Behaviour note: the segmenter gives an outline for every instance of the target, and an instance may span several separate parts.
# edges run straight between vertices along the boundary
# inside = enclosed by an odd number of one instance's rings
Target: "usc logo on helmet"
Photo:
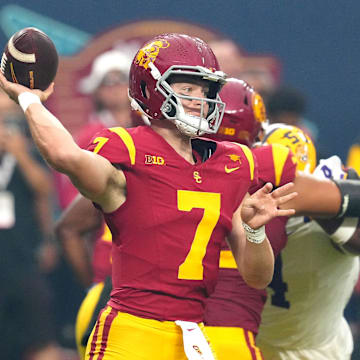
[[[138,54],[137,54],[135,63],[138,65],[147,69],[150,62],[154,62],[156,59],[158,55],[161,48],[167,48],[171,45],[165,40],[157,40],[153,42],[146,45],[138,51]]]
[[[255,120],[261,123],[262,122],[266,121],[266,112],[264,103],[262,98],[258,93],[254,93],[253,97],[252,98],[252,106],[254,114]]]

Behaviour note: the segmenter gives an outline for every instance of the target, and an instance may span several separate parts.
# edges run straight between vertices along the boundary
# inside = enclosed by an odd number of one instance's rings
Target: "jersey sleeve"
[[[242,150],[244,153],[248,162],[249,166],[250,178],[251,182],[251,186],[255,186],[258,184],[259,178],[259,168],[256,156],[254,154],[250,148],[244,145],[241,145]]]
[[[296,173],[296,161],[294,160],[292,152],[285,146],[278,144],[270,144],[272,145],[263,146],[253,149],[253,153],[257,159],[259,166],[259,184],[264,184],[267,182],[271,182],[274,187],[278,187],[294,180]]]
[[[98,154],[104,157],[114,164],[120,164],[129,167],[135,164],[136,155],[136,151],[133,139],[130,133],[126,129],[119,127],[104,129],[97,133],[92,139],[90,143],[87,147],[87,150]]]
[[[231,143],[234,147],[232,148],[236,150],[239,154],[241,159],[241,163],[243,162],[248,168],[248,172],[250,183],[250,187],[256,186],[258,183],[258,176],[259,174],[258,163],[257,159],[250,148],[245,145],[237,143]],[[231,159],[231,157],[233,155],[229,155]]]

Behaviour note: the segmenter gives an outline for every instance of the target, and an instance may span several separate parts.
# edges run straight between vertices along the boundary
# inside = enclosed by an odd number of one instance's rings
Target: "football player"
[[[257,166],[251,151],[245,146],[191,138],[206,133],[215,133],[221,121],[224,105],[218,94],[225,80],[224,74],[219,71],[217,61],[211,49],[201,39],[179,34],[164,34],[156,37],[144,45],[135,56],[130,69],[129,91],[132,107],[150,118],[151,126],[140,126],[132,129],[110,128],[96,134],[87,151],[79,148],[57,118],[41,104],[53,92],[53,84],[46,91],[30,90],[18,84],[9,82],[0,74],[0,87],[12,98],[19,103],[25,114],[35,142],[43,156],[53,168],[68,175],[79,190],[101,210],[112,233],[112,273],[113,289],[107,306],[101,312],[87,345],[86,359],[137,359],[141,358],[176,359],[214,358],[201,329],[205,300],[214,288],[217,276],[221,242],[227,238],[242,275],[248,284],[257,288],[264,288],[273,276],[273,252],[264,231],[264,224],[276,216],[294,214],[293,209],[283,210],[278,207],[294,197],[296,193],[281,196],[292,187],[287,185],[271,192],[272,184],[267,184],[250,197],[246,192],[257,180]]]
[[[63,248],[64,254],[76,275],[85,289],[88,289],[86,295],[81,304],[76,318],[75,331],[76,344],[80,359],[84,359],[87,341],[93,327],[96,321],[98,313],[106,304],[110,296],[111,288],[111,257],[112,239],[110,229],[106,225],[100,211],[94,207],[91,201],[79,194],[66,209],[58,220],[55,225],[55,230],[58,238]],[[89,242],[91,242],[91,250],[89,253]],[[90,252],[92,255],[90,259]]]
[[[297,212],[312,215],[321,215],[329,217],[333,217],[342,212],[342,199],[347,195],[340,195],[348,191],[352,194],[351,199],[352,205],[345,210],[347,217],[358,213],[356,202],[358,197],[356,194],[358,183],[349,182],[351,189],[345,190],[346,184],[341,180],[336,184],[328,179],[319,179],[305,172],[311,172],[316,166],[316,154],[311,139],[298,129],[284,129],[279,138],[283,137],[292,146],[285,146],[274,141],[271,145],[255,147],[253,151],[257,158],[259,167],[259,185],[270,181],[276,187],[293,180],[298,197],[290,202]],[[214,292],[207,301],[205,316],[206,331],[220,360],[237,358],[242,359],[262,359],[261,350],[255,345],[255,338],[258,332],[262,312],[267,295],[266,289],[254,289],[245,283],[236,269],[234,260],[224,241],[220,259],[220,270],[217,284]],[[252,146],[255,142],[266,120],[265,108],[261,97],[245,82],[235,79],[230,79],[221,92],[221,96],[226,105],[225,114],[219,132],[211,137],[217,140],[224,140],[233,141]],[[285,227],[287,218],[275,218],[265,228],[276,257],[286,244],[287,236]]]
[[[350,359],[353,349],[353,340],[350,328],[343,314],[358,278],[359,272],[359,218],[355,217],[324,221],[325,220],[312,221],[307,217],[297,217],[290,218],[286,225],[287,244],[282,252],[277,256],[274,277],[267,290],[268,294],[262,317],[259,333],[257,340],[265,358],[270,360],[313,359]],[[274,124],[267,129],[263,142],[268,144],[281,143],[296,151],[301,143],[301,132],[293,127]],[[313,174],[318,178],[338,180],[357,177],[356,171],[344,169],[338,156],[333,156],[320,161]],[[310,173],[314,168],[314,158],[303,151],[302,158]],[[294,139],[300,139],[297,144]],[[285,332],[286,336],[280,336]]]

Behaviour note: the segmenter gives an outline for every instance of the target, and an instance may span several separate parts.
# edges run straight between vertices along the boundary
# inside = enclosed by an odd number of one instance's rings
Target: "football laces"
[[[3,75],[5,74],[5,69],[7,61],[7,57],[5,53],[6,52],[4,52],[1,59],[0,70]]]

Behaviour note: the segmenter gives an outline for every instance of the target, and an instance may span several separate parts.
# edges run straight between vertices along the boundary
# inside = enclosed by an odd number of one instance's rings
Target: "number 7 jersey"
[[[239,206],[248,189],[257,182],[257,168],[251,152],[247,147],[225,142],[219,143],[203,139],[192,139],[193,152],[196,164],[191,164],[182,157],[159,135],[146,125],[130,129],[117,128],[106,129],[96,135],[88,149],[106,158],[125,173],[127,187],[127,197],[125,203],[113,213],[103,215],[113,235],[112,262],[113,289],[109,303],[115,309],[142,317],[160,320],[183,320],[199,322],[203,320],[204,302],[214,288],[217,277],[221,242],[231,230],[233,214]]]

